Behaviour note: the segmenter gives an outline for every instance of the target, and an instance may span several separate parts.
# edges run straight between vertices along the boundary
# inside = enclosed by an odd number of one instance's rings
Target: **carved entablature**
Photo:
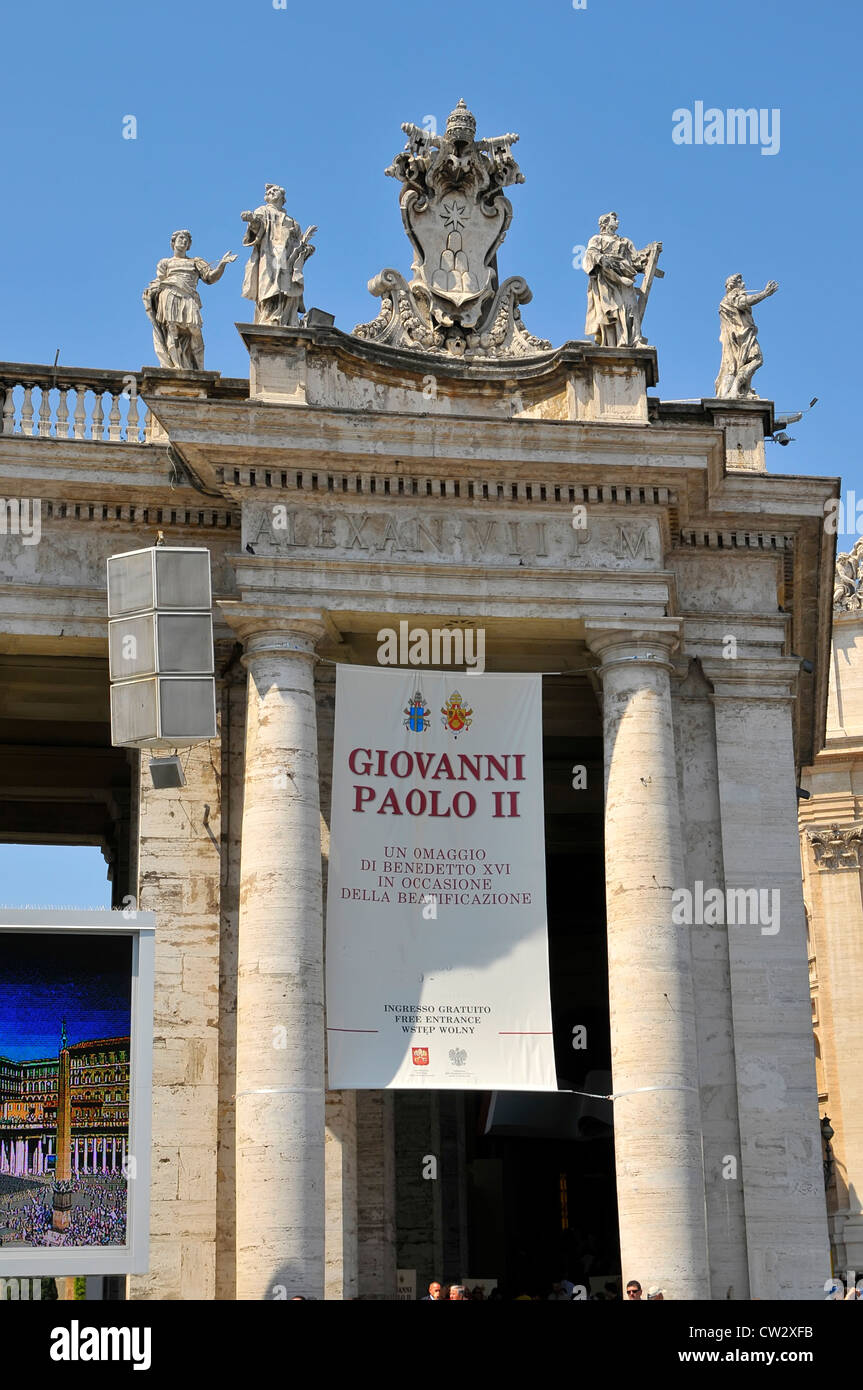
[[[841,826],[835,823],[828,827],[807,830],[808,837],[813,847],[817,867],[825,870],[832,869],[859,869],[861,865],[861,850],[863,850],[863,825],[851,826]]]
[[[396,505],[364,507],[261,502],[251,499],[244,503],[242,544],[257,557],[272,556],[346,564],[357,561],[404,564],[419,560],[425,567],[454,565],[520,569],[554,569],[563,573],[588,570],[657,572],[663,564],[663,546],[658,518],[620,520],[614,516],[591,515],[589,525],[575,530],[568,517],[545,510],[529,517],[491,511],[466,511],[454,502],[445,510]]]
[[[850,552],[840,553],[837,557],[836,562],[833,597],[833,612],[853,612],[863,610],[863,537],[860,537]]]
[[[512,219],[512,206],[502,189],[525,180],[510,150],[519,137],[513,133],[477,141],[475,117],[461,100],[449,117],[443,135],[406,123],[401,126],[408,138],[405,150],[396,157],[385,173],[401,182],[400,204],[405,230],[415,251],[410,282],[390,267],[369,281],[369,291],[382,300],[378,318],[354,328],[356,337],[397,348],[467,359],[529,357],[550,349],[551,343],[527,333],[519,309],[532,298],[530,290],[522,277],[512,277],[499,284],[496,255]]]

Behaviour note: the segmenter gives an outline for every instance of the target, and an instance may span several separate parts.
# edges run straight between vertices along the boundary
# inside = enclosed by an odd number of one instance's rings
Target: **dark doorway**
[[[111,745],[107,661],[96,657],[21,655],[0,655],[0,844],[97,846],[105,860],[113,907],[120,907],[133,888],[136,835],[134,793],[139,755]],[[66,905],[61,876],[55,883],[40,877],[37,901]]]

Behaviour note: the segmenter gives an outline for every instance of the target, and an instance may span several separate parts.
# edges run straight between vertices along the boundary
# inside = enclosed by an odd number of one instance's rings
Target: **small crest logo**
[[[467,1058],[467,1054],[466,1050],[459,1048],[449,1050],[449,1061],[456,1067],[462,1067],[466,1064]]]
[[[459,692],[455,691],[450,697],[441,710],[443,726],[451,731],[455,736],[468,730],[472,723],[473,710],[465,705]]]
[[[408,706],[402,712],[407,716],[403,721],[403,726],[411,732],[421,733],[427,730],[430,724],[430,709],[426,707],[423,695],[417,690]]]
[[[412,1047],[412,1061],[415,1066],[429,1066],[429,1051],[427,1047]]]

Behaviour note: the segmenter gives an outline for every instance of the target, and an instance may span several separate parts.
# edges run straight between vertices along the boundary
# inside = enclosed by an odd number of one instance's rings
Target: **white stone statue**
[[[242,220],[248,224],[242,244],[253,247],[246,268],[242,292],[244,297],[256,303],[254,323],[296,327],[305,311],[303,264],[316,251],[310,240],[317,228],[311,225],[302,235],[298,223],[284,211],[285,189],[277,184],[266,184],[265,203],[253,211],[242,212]]]
[[[747,293],[742,274],[736,274],[727,278],[725,286],[726,292],[719,305],[720,325],[720,341],[722,348],[721,364],[715,384],[716,398],[759,399],[751,384],[754,373],[763,364],[763,356],[757,338],[757,332],[752,313],[752,306],[774,294],[778,288],[777,282],[771,280],[760,293]]]
[[[598,345],[612,347],[638,347],[647,345],[642,333],[642,321],[653,278],[663,278],[664,273],[657,268],[658,257],[662,249],[662,242],[656,242],[639,251],[629,239],[618,235],[619,219],[614,211],[599,218],[599,233],[589,240],[583,259],[583,267],[589,277],[587,310],[585,332],[593,337]],[[640,287],[635,287],[635,278],[643,271],[643,281]]]
[[[834,610],[843,611],[860,611],[863,607],[863,593],[861,593],[861,580],[863,580],[863,536],[855,542],[850,552],[844,552],[837,555],[835,567],[833,599]]]
[[[152,323],[154,348],[161,367],[185,370],[204,370],[204,346],[202,334],[201,302],[197,290],[198,280],[211,285],[221,278],[227,264],[237,259],[236,254],[227,251],[215,268],[201,258],[190,258],[188,253],[192,243],[191,233],[184,228],[175,232],[171,238],[172,256],[158,261],[155,279],[146,287],[142,296],[146,312]]]

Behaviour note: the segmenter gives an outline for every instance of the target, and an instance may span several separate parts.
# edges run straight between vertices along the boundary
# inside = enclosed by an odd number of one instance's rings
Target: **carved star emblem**
[[[457,231],[461,231],[465,225],[463,215],[466,209],[466,205],[451,201],[453,202],[443,204],[443,208],[441,215],[448,230]]]

